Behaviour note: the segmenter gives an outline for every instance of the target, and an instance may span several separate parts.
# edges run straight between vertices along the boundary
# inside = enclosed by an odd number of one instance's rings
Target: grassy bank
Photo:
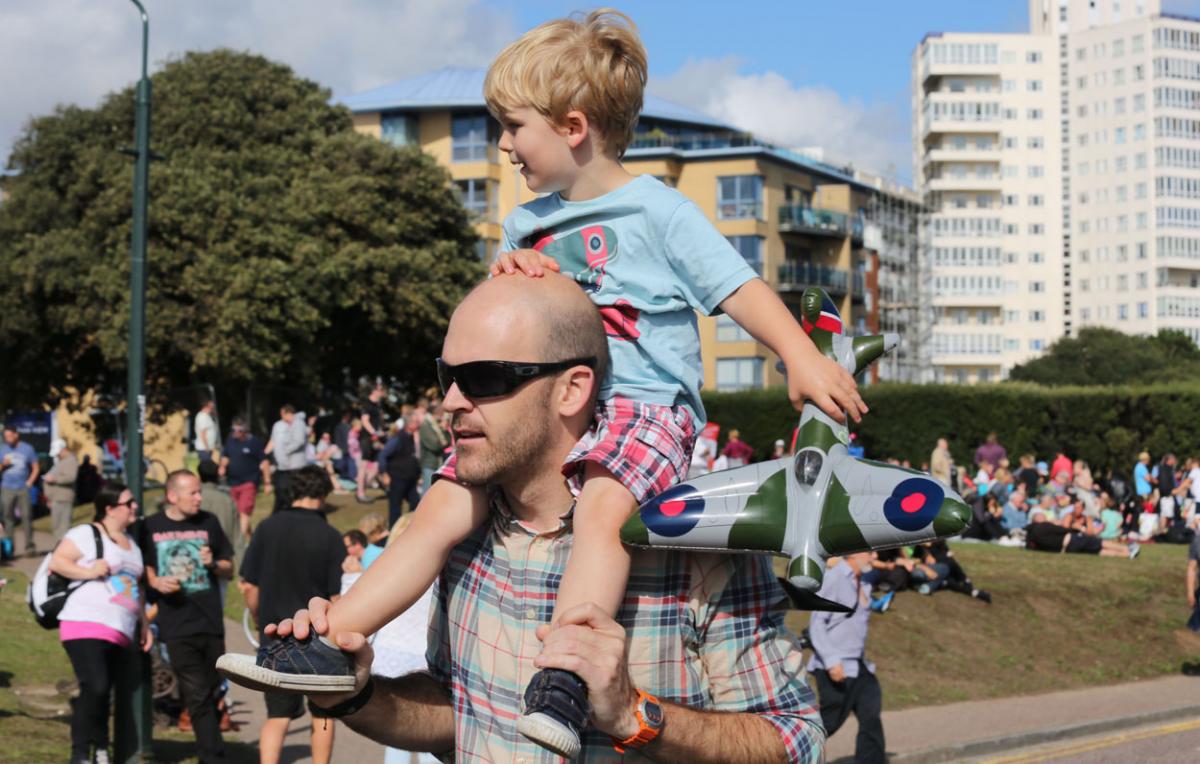
[[[1147,546],[1137,561],[1076,555],[1052,555],[979,544],[955,544],[954,551],[977,585],[990,591],[996,600],[992,606],[948,591],[926,598],[912,591],[899,594],[889,614],[872,616],[868,657],[877,663],[886,707],[892,709],[1115,683],[1176,673],[1182,662],[1200,659],[1200,638],[1182,628],[1188,614],[1183,590],[1186,549],[1181,546]],[[0,599],[0,764],[55,762],[66,759],[69,735],[65,721],[35,719],[19,704],[16,690],[33,686],[51,687],[73,675],[55,633],[38,628],[23,603],[25,578],[11,566],[0,571],[10,582]],[[353,528],[367,512],[387,512],[382,499],[366,506],[339,495],[328,520],[339,529]],[[189,736],[157,732],[156,759],[164,761],[186,760]],[[226,613],[239,622],[243,606],[235,586],[230,587]],[[254,520],[259,522],[270,514],[269,497],[260,497]],[[788,622],[797,631],[805,625],[809,615],[796,612]],[[81,507],[77,517],[83,521],[91,514]]]
[[[954,544],[954,552],[976,585],[993,593],[995,603],[989,606],[958,593],[941,592],[929,598],[912,591],[898,594],[888,614],[872,616],[867,657],[876,662],[887,709],[1035,693],[1120,682],[1177,673],[1182,663],[1200,658],[1200,637],[1183,628],[1188,615],[1184,589],[1186,546],[1147,545],[1137,560],[1040,553],[982,544]],[[794,629],[807,623],[807,614],[795,614],[790,622]]]

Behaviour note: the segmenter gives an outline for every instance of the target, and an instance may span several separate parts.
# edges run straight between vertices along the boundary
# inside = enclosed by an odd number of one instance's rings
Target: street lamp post
[[[145,306],[148,172],[150,158],[149,135],[151,85],[148,75],[148,49],[149,21],[145,8],[139,0],[131,0],[140,13],[142,21],[141,77],[136,87],[135,102],[135,166],[133,200],[130,289],[130,309],[126,419],[125,471],[127,484],[137,502],[139,516],[143,513],[143,484],[144,474],[143,441],[145,414],[144,378],[145,358]],[[134,764],[150,754],[152,738],[151,670],[149,657],[145,653],[129,651],[129,667],[117,674],[114,734],[114,757],[117,762]]]

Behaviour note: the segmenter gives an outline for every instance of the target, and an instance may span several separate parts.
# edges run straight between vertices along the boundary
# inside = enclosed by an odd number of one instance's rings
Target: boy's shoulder
[[[600,212],[608,205],[627,214],[631,211],[665,225],[681,205],[691,203],[688,197],[651,175],[639,175],[619,189],[595,200],[591,205],[566,205],[557,194],[549,194],[519,205],[505,220],[505,224],[518,227],[559,215],[571,216],[576,209],[589,214]]]

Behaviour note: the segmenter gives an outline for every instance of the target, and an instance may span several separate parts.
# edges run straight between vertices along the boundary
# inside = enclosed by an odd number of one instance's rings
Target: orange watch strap
[[[616,737],[612,738],[615,750],[619,753],[625,753],[627,747],[639,748],[651,742],[658,737],[661,731],[661,725],[657,727],[651,727],[647,725],[641,711],[642,701],[647,700],[655,704],[661,708],[661,703],[655,696],[638,689],[636,691],[639,697],[639,702],[635,712],[639,725],[639,731],[627,739],[618,741]]]

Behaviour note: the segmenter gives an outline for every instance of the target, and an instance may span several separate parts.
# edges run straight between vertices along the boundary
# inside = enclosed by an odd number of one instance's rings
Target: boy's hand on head
[[[797,361],[785,362],[787,375],[789,398],[797,410],[801,410],[806,399],[811,401],[835,421],[845,423],[847,412],[856,424],[868,410],[859,393],[853,376],[835,361],[817,351],[805,355]]]
[[[560,272],[560,266],[554,259],[532,249],[522,249],[499,253],[490,268],[490,274],[494,277],[503,274],[513,274],[519,271],[527,276],[537,278],[543,276],[546,271]]]

